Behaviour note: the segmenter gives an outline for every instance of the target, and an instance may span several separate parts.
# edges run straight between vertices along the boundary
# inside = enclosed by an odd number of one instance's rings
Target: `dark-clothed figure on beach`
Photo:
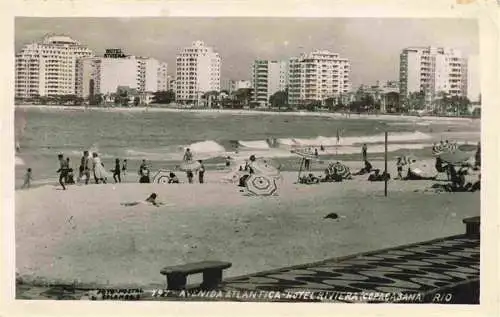
[[[311,160],[307,158],[305,158],[304,161],[304,166],[305,170],[310,170],[310,162]]]
[[[363,161],[367,161],[367,145],[365,144],[363,144],[362,149],[362,157]]]
[[[205,168],[203,164],[202,160],[197,161],[200,163],[200,169],[198,170],[199,182],[200,184],[204,183],[204,178]]]
[[[90,162],[89,153],[88,151],[84,151],[81,160],[81,162],[79,170],[80,171],[78,179],[81,180],[81,178],[85,176],[85,184],[89,184],[88,183],[90,179]]]
[[[67,190],[66,189],[64,182],[65,178],[66,180],[68,169],[67,162],[64,158],[63,154],[59,154],[58,157],[59,162],[60,166],[59,170],[57,170],[57,173],[59,173],[59,184],[62,186],[63,190]]]
[[[317,148],[315,148],[314,153],[315,157],[318,158],[319,156],[319,154]]]
[[[169,174],[169,178],[168,183],[171,184],[177,184],[179,183],[179,179],[178,178],[175,174],[176,173],[170,172]]]
[[[66,158],[68,169],[68,170],[65,181],[65,184],[75,184],[73,169],[71,166],[70,162],[70,158],[68,157]]]
[[[475,169],[479,169],[481,166],[481,146],[480,142],[478,142],[477,149],[475,155],[475,162],[474,167]]]
[[[112,170],[113,174],[113,178],[115,182],[115,183],[120,182],[121,184],[121,172],[120,161],[117,157],[115,160],[115,168]]]
[[[231,159],[230,156],[227,156],[225,162],[225,166],[228,167],[229,167],[231,163]]]
[[[30,168],[28,168],[26,173],[24,177],[24,182],[21,188],[30,188],[32,179],[32,169]]]
[[[187,179],[188,179],[188,183],[191,183],[189,184],[193,183],[193,179],[194,175],[192,171],[190,170],[189,169],[186,173]]]
[[[403,178],[402,172],[403,170],[403,165],[404,165],[401,157],[398,157],[397,160],[397,164],[396,162],[397,168],[397,172],[398,174],[397,179],[398,179],[402,180]]]
[[[185,152],[183,157],[183,161],[192,161],[193,157],[192,153],[188,147]]]

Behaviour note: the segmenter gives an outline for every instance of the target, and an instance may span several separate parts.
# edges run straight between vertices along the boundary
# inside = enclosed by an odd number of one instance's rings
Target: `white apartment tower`
[[[289,62],[288,99],[290,105],[294,106],[303,105],[315,101],[323,101],[329,98],[338,98],[347,93],[350,89],[350,83],[349,79],[350,71],[350,64],[348,59],[342,58],[338,54],[325,50],[316,50],[308,54],[303,54],[299,57],[291,58]]]
[[[142,93],[151,93],[162,90],[166,90],[167,80],[167,64],[152,58],[131,56],[125,55],[121,49],[107,49],[103,57],[93,57],[80,59],[77,64],[77,96],[85,98],[97,94],[107,95],[116,93],[118,87],[127,87]]]
[[[287,66],[287,62],[285,61],[255,60],[252,66],[252,86],[254,90],[253,96],[253,100],[263,106],[269,105],[269,98],[278,91],[284,91],[286,88],[288,77]]]
[[[28,98],[38,96],[72,95],[76,94],[76,78],[75,74],[77,59],[87,57],[93,56],[93,52],[89,49],[78,42],[67,36],[57,35],[45,36],[42,41],[25,45],[15,58],[15,97]]]
[[[200,41],[194,41],[190,47],[186,47],[177,55],[176,62],[176,101],[182,103],[198,103],[205,92],[212,91],[220,91],[220,81],[221,59],[219,54],[211,47],[206,46],[204,42]]]
[[[463,56],[461,52],[455,49],[431,47],[412,47],[403,49],[400,55],[400,92],[403,97],[408,97],[409,93],[422,91],[426,93],[428,100],[433,100],[439,93],[443,92],[453,96],[467,96],[467,87],[468,59]]]

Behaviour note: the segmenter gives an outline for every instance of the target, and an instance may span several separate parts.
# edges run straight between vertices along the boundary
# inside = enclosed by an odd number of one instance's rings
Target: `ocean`
[[[45,108],[16,108],[15,117],[16,138],[21,150],[16,156],[16,184],[22,179],[25,169],[30,166],[36,179],[55,179],[58,166],[57,154],[62,153],[71,159],[73,167],[77,169],[83,149],[98,152],[108,170],[113,166],[115,158],[128,159],[128,169],[134,172],[142,158],[150,161],[154,168],[174,168],[182,158],[185,148],[189,147],[194,154],[194,158],[204,160],[208,168],[218,168],[227,155],[238,161],[248,158],[251,154],[273,158],[292,169],[297,167],[286,163],[298,161],[290,151],[294,147],[325,147],[325,157],[340,159],[360,159],[360,146],[367,142],[369,154],[379,159],[384,151],[384,131],[389,131],[389,151],[391,155],[409,155],[430,156],[432,143],[450,137],[458,141],[477,142],[480,138],[480,120],[434,120],[418,118],[386,121],[383,117],[365,118],[353,115],[349,118],[320,116],[256,114],[242,114],[202,112],[113,111],[87,110],[80,108],[66,110]]]

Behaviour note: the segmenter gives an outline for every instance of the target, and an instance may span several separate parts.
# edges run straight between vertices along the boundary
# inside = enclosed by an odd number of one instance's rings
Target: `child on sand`
[[[21,188],[30,188],[31,183],[32,179],[32,169],[30,168],[28,168],[26,173],[24,177],[24,182]]]

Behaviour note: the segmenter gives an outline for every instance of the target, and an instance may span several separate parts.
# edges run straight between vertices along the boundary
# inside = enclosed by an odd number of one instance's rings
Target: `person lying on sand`
[[[389,180],[390,178],[390,174],[389,174],[384,171],[384,173],[380,174],[380,170],[379,169],[375,169],[373,174],[370,174],[368,178],[368,181],[385,181],[385,179]]]
[[[310,173],[306,176],[304,176],[299,179],[299,183],[302,184],[316,184],[320,182],[320,180],[317,176],[316,178],[312,173]]]
[[[135,206],[141,204],[149,204],[158,207],[161,205],[165,204],[161,202],[156,201],[157,195],[156,193],[152,193],[150,196],[143,201],[129,202],[125,203],[121,203],[121,205],[129,207],[130,206]]]

